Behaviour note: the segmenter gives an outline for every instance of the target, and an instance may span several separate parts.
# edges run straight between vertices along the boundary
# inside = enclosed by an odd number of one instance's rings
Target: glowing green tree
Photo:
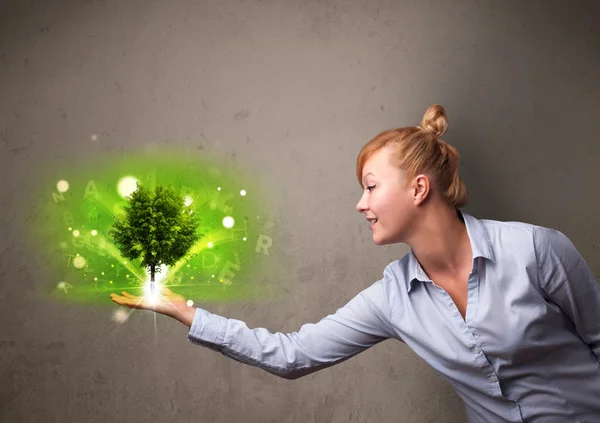
[[[138,182],[137,188],[128,199],[128,206],[124,207],[124,213],[116,216],[116,221],[109,231],[124,258],[134,260],[142,257],[141,265],[151,273],[151,289],[154,290],[155,273],[159,272],[162,264],[169,266],[173,265],[187,253],[191,246],[204,235],[195,233],[198,225],[192,210],[185,206],[185,201],[183,197],[177,195],[171,187],[166,188],[159,184],[153,192],[145,188]]]

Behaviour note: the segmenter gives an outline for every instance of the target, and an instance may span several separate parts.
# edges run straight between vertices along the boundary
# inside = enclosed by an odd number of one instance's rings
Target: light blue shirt
[[[385,267],[382,278],[358,294],[344,306],[315,324],[305,324],[296,332],[287,334],[270,332],[263,328],[249,329],[243,321],[222,317],[197,308],[188,336],[190,342],[210,348],[238,361],[259,367],[280,377],[294,379],[341,362],[386,339],[394,338],[405,343],[452,384],[464,402],[469,422],[593,422],[600,423],[600,287],[582,256],[568,238],[557,230],[520,222],[506,222],[478,219],[458,210],[464,220],[473,251],[473,268],[468,280],[468,306],[464,320],[450,296],[427,277],[412,251]]]

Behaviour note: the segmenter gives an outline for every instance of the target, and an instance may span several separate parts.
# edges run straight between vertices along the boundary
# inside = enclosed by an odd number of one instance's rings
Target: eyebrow
[[[369,172],[363,176],[362,180],[363,184],[365,179],[368,175],[371,175],[376,176],[371,172]]]

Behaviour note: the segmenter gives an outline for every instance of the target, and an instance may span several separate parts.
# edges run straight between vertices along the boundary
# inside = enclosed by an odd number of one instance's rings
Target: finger
[[[127,301],[127,299],[123,297],[121,297],[115,294],[114,294],[112,295],[111,296],[111,300],[116,303],[120,305],[126,305]]]
[[[161,285],[161,290],[160,288],[161,293],[166,294],[171,294],[172,292],[167,286],[163,285]]]
[[[134,299],[132,298],[122,297],[115,294],[114,293],[111,297],[111,299],[117,304],[132,308],[144,308],[144,305],[141,300]]]
[[[133,295],[128,293],[129,292],[121,292],[121,293],[124,297],[131,298],[140,298],[138,297]]]
[[[113,293],[111,294],[110,295],[111,299],[117,298],[120,299],[125,299],[130,297],[121,296],[117,294]]]

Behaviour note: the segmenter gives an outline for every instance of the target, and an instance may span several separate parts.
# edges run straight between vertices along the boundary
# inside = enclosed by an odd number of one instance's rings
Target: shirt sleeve
[[[580,253],[566,235],[555,229],[540,227],[534,227],[534,243],[538,264],[538,272],[541,287],[552,302],[559,306],[562,311],[573,323],[580,337],[587,343],[600,361],[600,287],[588,265]]]
[[[346,305],[315,323],[304,324],[296,333],[272,333],[264,328],[250,329],[243,321],[222,317],[197,307],[188,335],[188,340],[194,344],[209,348],[237,361],[261,368],[268,372],[287,379],[295,379],[346,360],[372,346],[393,336],[390,320],[389,306],[382,279],[354,297]]]

